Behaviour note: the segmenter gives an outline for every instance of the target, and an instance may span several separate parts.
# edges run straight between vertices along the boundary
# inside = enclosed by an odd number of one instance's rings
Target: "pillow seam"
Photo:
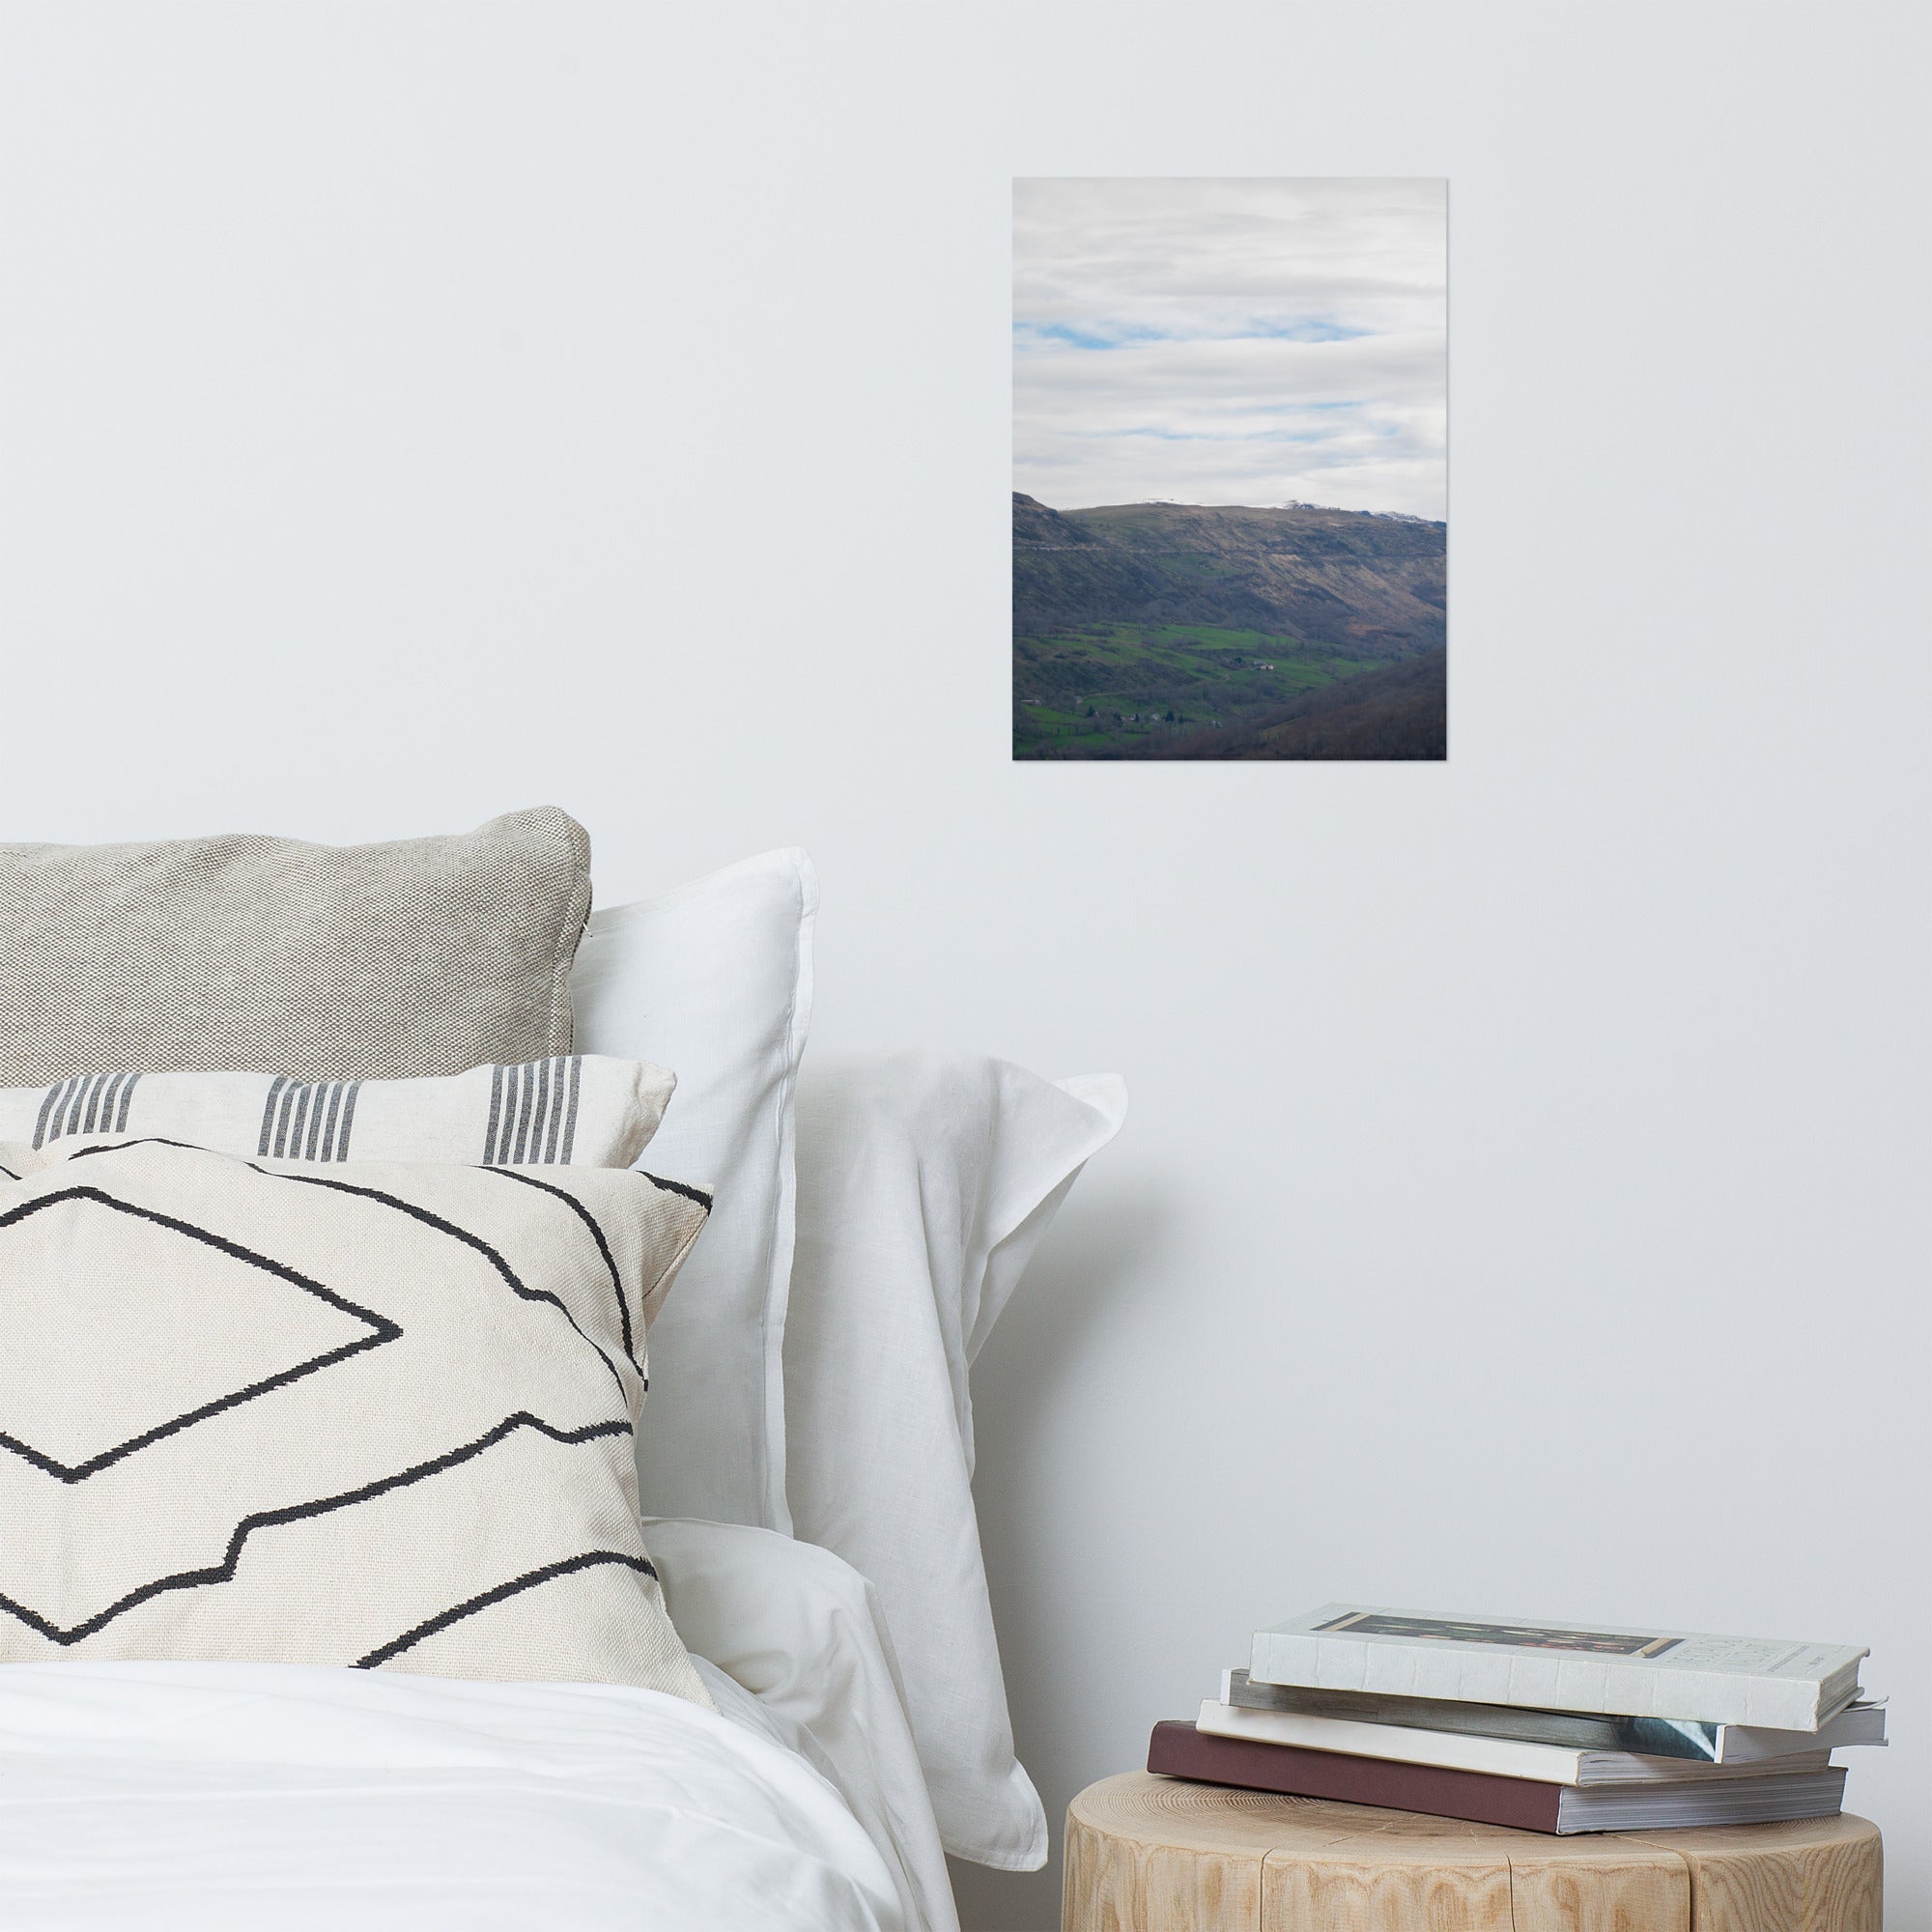
[[[774,1196],[767,1232],[767,1284],[763,1300],[765,1436],[760,1476],[761,1509],[771,1528],[790,1535],[792,1523],[786,1481],[786,1409],[782,1363],[791,1272],[796,1253],[796,1150],[795,1089],[804,1048],[798,1022],[802,985],[810,995],[809,934],[817,910],[816,877],[803,852],[795,848],[787,852],[797,910],[793,940],[793,965],[781,1037],[782,1071],[778,1082],[773,1124],[781,1178],[788,1163],[790,1175]],[[777,1308],[781,1225],[787,1204],[792,1213],[793,1242],[782,1272],[784,1307]]]
[[[569,981],[570,972],[592,908],[593,887],[589,872],[590,855],[587,832],[568,813],[558,809],[564,827],[562,835],[574,877],[573,886],[554,943],[551,967],[551,1020],[548,1042],[551,1052],[573,1053],[575,1046],[575,1015]],[[561,1045],[555,1042],[561,1026]]]

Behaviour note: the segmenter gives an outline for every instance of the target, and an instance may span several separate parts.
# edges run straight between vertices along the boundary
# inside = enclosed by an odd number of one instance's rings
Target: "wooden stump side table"
[[[1786,1824],[1560,1837],[1337,1803],[1276,1796],[1131,1773],[1091,1785],[1068,1807],[1062,1932],[1881,1932],[1882,1847],[1876,1827],[1850,1815]]]

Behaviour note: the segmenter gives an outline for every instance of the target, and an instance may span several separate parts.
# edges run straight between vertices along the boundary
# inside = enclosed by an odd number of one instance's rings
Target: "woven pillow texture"
[[[647,1063],[594,1056],[558,1056],[520,1066],[479,1066],[460,1075],[411,1080],[298,1082],[269,1074],[196,1071],[78,1074],[43,1087],[0,1089],[0,1140],[43,1148],[66,1137],[109,1134],[180,1140],[218,1151],[326,1162],[371,1159],[493,1164],[630,1166],[639,1157],[662,1119],[676,1081],[669,1071]]]
[[[453,1074],[483,1064],[516,1065],[570,1053],[574,1042],[568,975],[590,905],[588,838],[568,814],[550,807],[502,816],[469,834],[345,848],[242,835],[100,847],[0,844],[0,1086],[35,1086],[102,1070],[252,1069],[307,1082]]]
[[[254,1161],[161,1142],[76,1141],[44,1151],[1,1148],[0,1236],[0,1663],[64,1658],[263,1661],[398,1669],[446,1677],[619,1683],[710,1701],[667,1615],[639,1518],[633,1440],[646,1387],[646,1327],[707,1215],[702,1190],[627,1170]]]

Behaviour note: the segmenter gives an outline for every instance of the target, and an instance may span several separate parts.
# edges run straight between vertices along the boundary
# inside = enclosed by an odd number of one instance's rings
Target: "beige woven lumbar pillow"
[[[588,1055],[554,1057],[521,1066],[479,1066],[458,1076],[408,1080],[298,1082],[269,1074],[197,1071],[78,1074],[43,1087],[0,1089],[0,1140],[41,1148],[70,1137],[105,1133],[177,1140],[223,1152],[319,1161],[397,1160],[492,1164],[630,1166],[639,1157],[660,1123],[675,1085],[674,1075],[649,1063]]]
[[[708,1212],[702,1190],[628,1170],[251,1161],[159,1142],[92,1141],[1,1151],[0,1243],[0,1662],[83,1658],[282,1661],[491,1679],[615,1682],[710,1702],[667,1616],[639,1519],[633,1432],[645,1394],[645,1331]]]
[[[343,848],[242,835],[104,847],[0,844],[0,1086],[33,1086],[96,1071],[252,1068],[305,1081],[451,1074],[484,1064],[523,1064],[572,1051],[569,972],[590,904],[588,838],[563,811],[549,808],[508,814],[466,835]]]

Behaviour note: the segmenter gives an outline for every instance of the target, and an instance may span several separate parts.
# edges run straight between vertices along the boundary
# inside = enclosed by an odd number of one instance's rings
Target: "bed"
[[[980,1055],[924,1052],[805,1060],[817,883],[803,853],[779,851],[588,922],[588,840],[548,810],[446,840],[338,849],[253,839],[115,848],[0,847],[0,1919],[18,1928],[629,1926],[955,1932],[946,1854],[1026,1869],[1045,1856],[1044,1815],[1014,1752],[972,1513],[969,1365],[1078,1171],[1121,1124],[1118,1081],[1048,1081]],[[259,1010],[226,1011],[194,973],[274,990]],[[346,1043],[334,1020],[346,973],[366,1036]]]
[[[721,1593],[755,1592],[790,1625],[776,1632],[805,1675],[840,1688],[822,1715],[829,1747],[779,1702],[769,1709],[716,1663],[699,1661],[717,1714],[665,1693],[617,1686],[470,1682],[256,1662],[71,1662],[0,1668],[0,1896],[9,1925],[50,1928],[323,1926],[492,1928],[565,1923],[592,1932],[630,1926],[816,1927],[832,1932],[909,1932],[951,1923],[943,1856],[876,1635],[849,1621],[850,1599],[802,1550],[768,1532],[695,1524],[673,1541],[682,1559],[704,1563]],[[730,1663],[756,1666],[709,1635]]]

